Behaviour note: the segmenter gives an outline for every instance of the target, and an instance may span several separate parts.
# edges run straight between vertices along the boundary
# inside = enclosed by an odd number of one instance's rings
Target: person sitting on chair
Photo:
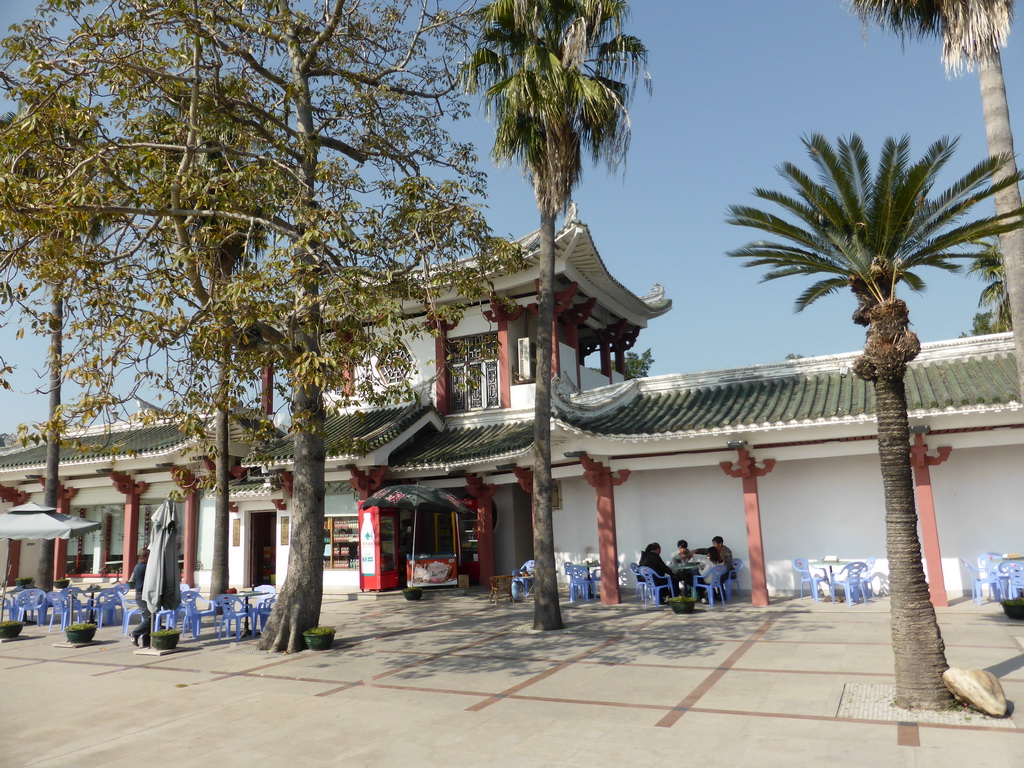
[[[655,574],[655,586],[659,585],[661,579],[664,583],[671,584],[676,577],[660,556],[661,548],[659,543],[655,542],[650,544],[646,547],[639,560],[638,567],[649,567]],[[667,600],[668,594],[665,590],[659,592],[663,604]]]
[[[726,573],[733,571],[733,556],[730,548],[724,545],[724,539],[720,536],[715,536],[712,540],[712,547],[695,549],[693,553],[708,555],[710,559],[713,551],[718,561],[713,564],[722,564],[726,566]]]
[[[670,558],[669,565],[681,589],[689,587],[692,582],[692,572],[683,570],[683,565],[688,565],[692,562],[693,554],[688,548],[688,542],[680,539],[677,543],[677,550]]]

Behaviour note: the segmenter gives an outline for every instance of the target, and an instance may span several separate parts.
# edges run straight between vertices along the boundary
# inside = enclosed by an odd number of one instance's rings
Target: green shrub
[[[696,602],[696,598],[689,596],[677,596],[668,598],[668,602],[683,603],[691,603]]]
[[[65,630],[77,632],[84,631],[91,629],[96,629],[97,625],[94,623],[81,623],[77,624],[73,624],[68,626]]]
[[[335,628],[321,625],[306,630],[303,634],[306,635],[335,635]]]
[[[174,629],[163,629],[151,633],[151,637],[165,637],[178,636],[181,634],[180,630]]]
[[[1000,601],[1002,605],[1012,607],[1024,607],[1024,597],[1017,597],[1019,598],[1007,599]]]
[[[24,624],[23,622],[15,620],[5,620],[0,622],[0,627],[23,626]]]

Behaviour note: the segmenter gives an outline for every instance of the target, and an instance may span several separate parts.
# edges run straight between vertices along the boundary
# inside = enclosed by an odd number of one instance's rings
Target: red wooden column
[[[939,465],[947,460],[953,448],[949,446],[939,447],[937,456],[928,456],[923,434],[916,432],[914,444],[910,449],[911,461],[914,471],[916,497],[922,538],[922,545],[931,602],[936,607],[948,607],[948,600],[944,581],[933,493],[930,478],[930,467]]]
[[[15,586],[15,579],[19,576],[20,558],[20,541],[8,540],[8,569],[10,576],[7,586],[11,587]],[[17,505],[27,503],[30,498],[30,493],[17,490],[16,488],[0,484],[0,500]]]
[[[190,585],[195,585],[195,576],[197,553],[198,521],[198,477],[187,468],[174,466],[170,471],[175,484],[185,492],[185,517],[183,523],[183,560],[182,581]]]
[[[719,463],[722,470],[730,477],[742,479],[742,484],[747,532],[749,565],[752,585],[751,592],[753,605],[763,607],[769,605],[759,504],[757,478],[769,474],[775,466],[775,459],[765,459],[759,467],[754,458],[749,455],[743,445],[736,449],[738,456],[735,463],[727,461]]]
[[[435,393],[435,405],[439,413],[443,416],[449,415],[451,408],[451,395],[448,368],[448,333],[457,326],[457,322],[440,321],[432,318],[427,324],[431,329],[436,329],[435,342],[435,351],[436,373],[437,377]]]
[[[579,326],[589,319],[597,301],[597,297],[592,297],[585,302],[568,307],[561,314],[561,318],[566,327],[566,342],[574,351],[576,356],[575,363],[575,382],[577,386],[581,386],[581,376],[580,372],[582,355],[579,346]]]
[[[522,314],[525,307],[517,305],[515,310],[508,310],[499,302],[496,296],[492,295],[490,309],[483,312],[483,316],[490,322],[496,324],[498,329],[499,355],[499,399],[501,409],[507,409],[511,407],[511,397],[510,392],[512,376],[508,327],[508,322],[517,320]]]
[[[382,486],[383,479],[386,474],[388,469],[388,465],[381,465],[365,471],[355,467],[350,468],[351,484],[357,492],[359,496],[359,500],[363,501]]]
[[[141,506],[141,496],[148,488],[150,484],[143,482],[135,482],[132,476],[114,471],[109,475],[115,488],[121,493],[125,495],[123,559],[121,575],[122,580],[127,580],[131,573],[137,560],[139,550],[137,545]]]
[[[571,309],[573,297],[578,289],[578,283],[573,282],[561,291],[556,291],[554,297],[554,309],[552,323],[552,377],[560,376],[560,360],[558,327],[559,321],[566,310]],[[539,305],[535,303],[527,306],[534,316],[539,315]],[[540,282],[538,278],[534,283],[539,296]]]
[[[517,479],[521,489],[531,496],[531,532],[532,530],[532,523],[534,515],[534,510],[532,501],[533,489],[533,483],[534,473],[532,469],[518,466],[513,468],[513,472]]]
[[[465,479],[468,493],[478,500],[477,513],[478,554],[479,562],[479,584],[488,584],[491,576],[495,574],[494,565],[494,553],[492,524],[493,504],[493,497],[497,489],[497,485],[484,483],[482,478],[472,474],[467,474]]]
[[[53,579],[63,578],[66,576],[66,565],[68,545],[68,539],[55,539],[53,566],[54,572]],[[69,488],[58,482],[57,496],[58,500],[57,504],[59,513],[70,516],[70,508],[71,500],[78,492],[78,488]]]
[[[615,605],[621,603],[618,573],[618,555],[614,497],[613,488],[624,483],[630,475],[630,470],[620,470],[614,473],[606,466],[585,455],[580,458],[586,480],[596,491],[597,501],[598,547],[602,573],[601,596],[601,603]]]

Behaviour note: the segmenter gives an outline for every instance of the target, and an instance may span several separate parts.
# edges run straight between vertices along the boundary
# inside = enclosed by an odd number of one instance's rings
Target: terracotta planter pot
[[[668,603],[674,613],[681,614],[693,614],[696,605],[695,601],[682,601],[684,602],[669,600]]]
[[[303,634],[304,640],[308,649],[316,651],[324,651],[331,648],[335,637],[333,634],[328,635],[316,634],[318,635]]]
[[[1008,618],[1016,620],[1024,620],[1024,606],[1016,605],[1008,605],[1003,602],[1002,607],[1005,614]]]
[[[180,637],[180,635],[178,634],[164,636],[156,635],[150,635],[151,648],[155,650],[170,650],[176,648]]]
[[[93,641],[96,631],[96,627],[82,630],[75,630],[69,629],[65,630],[67,639],[69,643],[88,643]]]

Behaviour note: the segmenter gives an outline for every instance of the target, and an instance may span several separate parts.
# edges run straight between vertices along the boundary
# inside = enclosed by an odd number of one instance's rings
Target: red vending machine
[[[398,551],[398,511],[394,509],[381,509],[373,506],[359,511],[360,591],[384,591],[399,588]]]

